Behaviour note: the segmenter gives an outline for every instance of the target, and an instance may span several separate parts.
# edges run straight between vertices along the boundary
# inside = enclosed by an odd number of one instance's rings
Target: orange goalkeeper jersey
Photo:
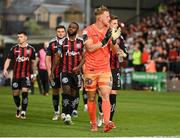
[[[84,72],[87,73],[96,73],[101,71],[106,72],[110,72],[110,61],[109,63],[110,55],[110,46],[108,45],[91,52],[86,49],[85,55],[85,59]],[[88,39],[92,39],[94,44],[95,44],[103,40],[107,30],[107,28],[105,28],[101,33],[98,29],[93,23],[92,25],[91,25],[84,29],[83,34],[84,35],[86,35],[84,39],[85,42],[85,44]]]

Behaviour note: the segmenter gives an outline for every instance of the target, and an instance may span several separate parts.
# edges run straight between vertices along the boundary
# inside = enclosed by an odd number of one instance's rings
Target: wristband
[[[105,39],[101,41],[102,47],[104,47],[107,43],[107,39],[106,41]]]
[[[115,45],[116,44],[116,40],[113,40],[112,38],[112,44]]]

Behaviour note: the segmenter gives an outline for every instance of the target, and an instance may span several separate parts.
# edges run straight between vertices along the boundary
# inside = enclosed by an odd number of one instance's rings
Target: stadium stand
[[[126,42],[127,48],[129,51],[129,59],[128,66],[131,67],[135,67],[134,69],[137,71],[144,72],[146,71],[146,67],[148,63],[151,59],[155,62],[155,66],[156,72],[163,72],[167,74],[167,81],[170,82],[176,80],[179,85],[180,85],[180,69],[179,71],[180,63],[180,45],[179,38],[180,38],[178,30],[179,30],[180,24],[179,25],[178,21],[180,18],[180,13],[178,7],[178,2],[173,0],[170,0],[165,3],[161,3],[158,8],[158,11],[154,12],[151,16],[144,17],[139,24],[131,24],[127,29],[127,37]],[[137,70],[137,65],[132,64],[135,62],[132,60],[136,60],[138,59],[133,59],[134,50],[134,49],[138,47],[142,56],[138,58],[141,58],[141,62],[140,67],[139,65]],[[146,49],[146,53],[144,53],[144,49]]]

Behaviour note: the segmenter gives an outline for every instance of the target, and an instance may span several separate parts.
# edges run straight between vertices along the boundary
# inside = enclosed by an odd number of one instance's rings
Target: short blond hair
[[[95,9],[94,14],[96,16],[103,14],[105,11],[109,12],[108,8],[103,5],[101,6],[100,7]]]

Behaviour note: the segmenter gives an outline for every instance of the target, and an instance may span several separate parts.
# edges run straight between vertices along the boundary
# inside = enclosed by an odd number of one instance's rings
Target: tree
[[[24,23],[25,30],[31,35],[35,35],[40,34],[42,33],[42,29],[40,25],[33,19],[27,18],[25,22]]]

